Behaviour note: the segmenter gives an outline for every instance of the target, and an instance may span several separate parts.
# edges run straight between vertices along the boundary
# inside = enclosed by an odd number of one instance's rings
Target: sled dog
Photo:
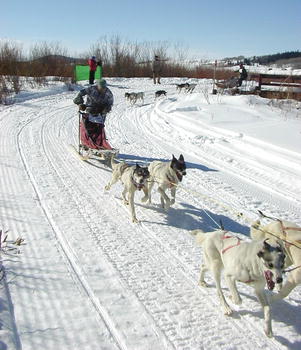
[[[145,196],[148,196],[148,191],[147,187],[146,182],[149,177],[149,172],[147,167],[142,167],[137,164],[132,166],[123,161],[123,162],[118,163],[114,161],[114,156],[111,159],[111,164],[113,172],[112,177],[109,183],[105,186],[105,190],[110,190],[111,186],[119,180],[124,185],[124,189],[122,193],[122,197],[125,205],[130,205],[131,216],[132,222],[136,223],[139,222],[136,217],[135,209],[134,204],[134,196],[136,191],[143,190]],[[128,198],[126,197],[128,193]]]
[[[176,90],[180,92],[184,89],[188,88],[189,84],[187,83],[184,83],[180,84],[176,84],[177,88],[176,86]]]
[[[194,90],[197,84],[188,84],[188,82],[186,88],[185,86],[185,91],[188,93],[192,93]]]
[[[279,220],[276,220],[266,225],[261,225],[260,220],[256,220],[251,226],[250,233],[251,238],[255,240],[274,237],[279,238],[281,245],[285,251],[287,257],[285,267],[293,265],[292,271],[288,273],[287,278],[281,290],[276,294],[271,297],[271,301],[273,301],[285,298],[297,285],[301,283],[301,227],[299,227],[295,224],[291,222]]]
[[[285,259],[285,255],[280,243],[276,240],[271,238],[259,241],[246,242],[233,235],[233,233],[221,230],[206,233],[201,230],[195,230],[190,233],[196,236],[196,242],[202,246],[204,253],[204,261],[201,267],[200,278],[199,284],[204,287],[208,287],[204,279],[206,271],[210,270],[216,284],[217,292],[223,311],[225,315],[231,315],[233,311],[225,299],[221,286],[221,272],[224,268],[224,275],[234,304],[241,304],[242,301],[236,286],[236,280],[250,285],[255,288],[255,293],[264,311],[264,320],[265,324],[264,329],[267,336],[272,337],[272,328],[270,310],[268,299],[264,289],[266,282],[269,289],[274,289],[275,283],[281,285]]]
[[[144,101],[144,92],[140,92],[136,93],[134,92],[130,92],[132,93],[125,93],[125,97],[131,104],[135,104],[138,100],[141,100],[142,104]]]
[[[186,164],[183,155],[181,154],[178,160],[173,154],[172,156],[172,160],[168,162],[156,161],[151,162],[148,168],[150,173],[150,178],[148,182],[148,197],[143,197],[141,201],[151,203],[151,192],[153,187],[156,182],[157,184],[161,199],[161,204],[162,208],[168,210],[170,206],[175,203],[176,188],[178,183],[182,181],[184,175],[186,175]],[[166,191],[169,187],[171,194],[171,199],[167,196]]]
[[[164,90],[159,90],[155,92],[155,98],[157,98],[161,96],[166,96],[167,92]]]

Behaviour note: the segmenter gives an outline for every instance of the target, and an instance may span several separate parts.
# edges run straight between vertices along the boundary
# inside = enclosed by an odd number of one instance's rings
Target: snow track
[[[167,213],[158,207],[158,194],[153,195],[154,204],[148,206],[140,204],[140,192],[136,196],[137,216],[141,224],[131,224],[128,209],[121,202],[121,185],[117,184],[108,192],[104,192],[104,187],[111,177],[111,171],[99,160],[80,161],[69,149],[70,143],[77,145],[77,113],[72,101],[74,94],[66,93],[39,98],[9,108],[13,118],[5,111],[1,112],[0,123],[7,138],[0,138],[0,153],[9,155],[3,161],[8,164],[2,182],[4,190],[1,212],[5,227],[25,237],[27,243],[21,256],[22,266],[16,266],[8,261],[3,261],[15,278],[8,284],[13,301],[19,301],[9,317],[16,330],[14,335],[16,349],[51,349],[58,348],[66,350],[95,349],[151,350],[156,349],[283,349],[300,342],[300,327],[292,321],[298,318],[298,289],[292,293],[287,302],[279,302],[273,313],[274,339],[268,339],[263,332],[263,315],[252,289],[242,284],[238,285],[244,300],[232,317],[222,316],[212,279],[207,279],[211,287],[204,289],[197,286],[202,255],[188,231],[197,228],[212,230],[220,218],[228,229],[248,235],[248,218],[254,219],[258,209],[298,222],[298,215],[301,206],[299,188],[301,169],[299,155],[267,144],[263,153],[254,158],[261,146],[258,140],[201,124],[193,125],[203,131],[200,139],[192,135],[190,115],[179,108],[172,113],[176,99],[191,99],[186,95],[154,102],[154,87],[146,80],[142,80],[146,94],[145,105],[127,106],[124,101],[124,80],[112,87],[116,103],[107,123],[107,131],[110,143],[120,149],[120,157],[129,161],[144,163],[157,159],[169,159],[172,153],[176,155],[183,153],[188,165],[187,176],[178,191],[175,206]],[[140,80],[132,80],[133,86],[142,91]],[[171,85],[165,88],[171,96],[175,92],[175,87]],[[28,301],[32,299],[39,306],[35,309]],[[191,113],[199,113],[198,108],[191,108]],[[246,156],[252,146],[255,152]],[[285,169],[278,165],[286,161]],[[290,317],[284,316],[289,307]],[[244,216],[236,217],[242,211]],[[17,330],[20,338],[16,339]]]

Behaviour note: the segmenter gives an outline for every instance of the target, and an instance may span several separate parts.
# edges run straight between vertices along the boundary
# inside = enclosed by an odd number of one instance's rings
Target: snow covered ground
[[[250,224],[260,210],[269,215],[301,224],[301,111],[298,102],[282,103],[253,96],[211,95],[212,87],[207,80],[199,81],[194,94],[176,93],[175,83],[186,82],[181,79],[162,79],[162,86],[155,86],[150,79],[107,79],[115,98],[115,105],[107,119],[106,130],[111,144],[120,150],[119,158],[134,163],[147,164],[153,160],[169,160],[171,156],[183,154],[187,163],[187,175],[178,190],[175,204],[167,213],[160,208],[158,193],[153,194],[154,204],[148,206],[139,202],[142,194],[138,193],[135,202],[139,224],[131,223],[128,209],[121,202],[122,185],[118,183],[108,193],[103,190],[111,175],[111,170],[96,158],[83,162],[70,150],[70,144],[77,145],[78,111],[72,101],[78,91],[70,92],[56,82],[47,87],[20,92],[14,105],[0,107],[0,229],[8,232],[7,246],[15,248],[1,254],[3,269],[0,293],[0,349],[90,350],[232,349],[301,349],[300,287],[296,288],[287,298],[272,305],[274,339],[267,338],[263,331],[263,314],[251,287],[238,283],[243,300],[242,306],[232,306],[236,310],[233,317],[223,316],[212,279],[208,278],[209,289],[198,287],[199,269],[202,259],[202,252],[188,231],[198,228],[208,231],[216,229],[221,219],[226,229],[238,232],[241,238],[248,239]],[[132,106],[125,102],[124,92],[145,91],[145,101]],[[157,89],[167,90],[167,97],[155,101],[154,94]],[[25,240],[19,247],[11,243],[19,237]]]

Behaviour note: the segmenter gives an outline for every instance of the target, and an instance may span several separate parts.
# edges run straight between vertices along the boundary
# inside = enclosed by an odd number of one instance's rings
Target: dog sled
[[[216,85],[218,87],[224,89],[229,89],[237,87],[238,82],[239,78],[235,77],[232,77],[226,80],[217,82]]]
[[[239,78],[237,77],[232,77],[228,79],[223,81],[216,82],[215,84],[218,89],[223,92],[232,95],[236,94],[238,91],[238,84]]]
[[[106,118],[102,115],[92,116],[92,120],[97,118],[97,122],[93,122],[89,117],[88,113],[79,110],[79,122],[78,126],[79,130],[78,135],[78,154],[82,160],[86,160],[94,156],[98,157],[105,160],[114,156],[118,156],[119,150],[112,147],[108,141],[106,136],[104,123]]]

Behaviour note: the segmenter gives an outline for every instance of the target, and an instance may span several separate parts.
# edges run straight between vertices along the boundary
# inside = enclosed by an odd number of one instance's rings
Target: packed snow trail
[[[23,102],[1,113],[0,121],[5,138],[1,137],[0,151],[7,156],[1,184],[5,189],[1,213],[5,227],[27,239],[18,263],[4,262],[9,269],[8,284],[15,310],[7,318],[15,324],[22,349],[42,348],[47,349],[201,349],[275,349],[294,348],[301,341],[297,307],[300,302],[300,288],[296,289],[288,298],[272,307],[274,339],[268,339],[263,332],[263,314],[251,288],[239,283],[239,289],[243,297],[243,304],[235,307],[235,317],[222,316],[212,279],[207,279],[213,288],[202,289],[197,286],[202,253],[188,232],[193,229],[213,230],[221,218],[227,229],[248,235],[249,218],[254,219],[258,209],[280,217],[299,221],[300,203],[297,190],[300,160],[292,151],[282,151],[287,167],[275,166],[272,155],[282,156],[272,145],[267,145],[264,165],[242,153],[247,143],[254,147],[259,147],[259,141],[233,135],[209,126],[201,125],[204,135],[202,143],[189,129],[193,122],[190,115],[200,111],[199,107],[186,107],[193,97],[175,94],[174,80],[164,86],[168,93],[168,99],[154,100],[155,87],[146,79],[110,79],[109,83],[115,97],[115,104],[106,126],[110,143],[121,150],[120,158],[133,162],[147,163],[155,159],[169,160],[172,154],[183,154],[188,164],[187,176],[177,194],[175,206],[167,213],[158,207],[159,197],[154,193],[154,204],[149,206],[140,204],[140,192],[136,197],[137,216],[141,224],[131,224],[128,210],[121,202],[121,185],[117,184],[108,192],[104,192],[104,187],[111,177],[111,170],[96,158],[83,163],[69,149],[70,143],[77,145],[78,116],[72,101],[75,93],[62,93]],[[146,92],[145,104],[130,106],[125,103],[124,95],[127,88]]]

